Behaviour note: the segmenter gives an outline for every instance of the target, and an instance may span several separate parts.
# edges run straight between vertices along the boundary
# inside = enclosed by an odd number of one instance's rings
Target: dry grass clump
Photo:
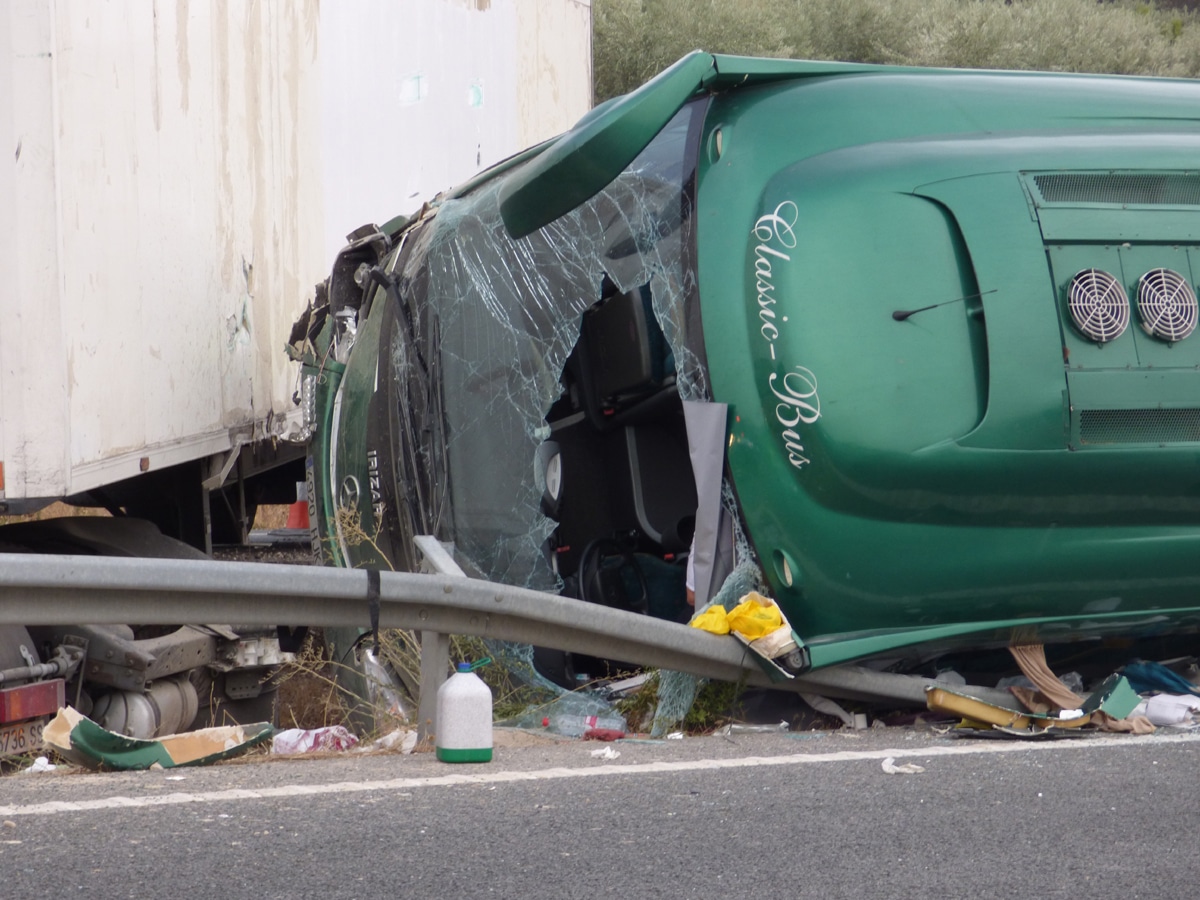
[[[363,675],[351,662],[334,660],[321,632],[317,629],[309,635],[294,661],[285,665],[276,677],[279,688],[279,727],[311,729],[342,724],[362,738],[378,737],[399,726],[414,725],[392,717],[365,697]],[[420,644],[414,632],[397,629],[386,629],[380,632],[379,660],[395,674],[397,683],[385,686],[392,689],[399,688],[401,698],[415,714],[420,698]],[[495,718],[504,719],[548,698],[529,686],[509,666],[507,661],[496,660],[476,671],[493,692]],[[481,638],[450,636],[450,672],[461,661],[476,662],[490,655]]]
[[[1200,15],[1192,11],[1159,7],[1133,0],[1099,3],[1089,0],[766,0],[593,0],[593,42],[596,101],[630,91],[692,49],[728,54],[909,65],[1200,77]]]
[[[286,504],[264,504],[257,507],[252,529],[257,530],[276,530],[286,527],[290,510],[290,506]]]
[[[353,702],[336,680],[336,667],[320,632],[309,633],[302,648],[293,661],[284,665],[276,677],[278,685],[278,724],[280,728],[312,729],[348,723]]]
[[[701,686],[679,727],[686,733],[692,735],[708,734],[722,725],[738,719],[742,715],[741,699],[746,687],[744,680],[735,683],[706,680]],[[655,725],[655,716],[658,709],[658,694],[660,674],[656,671],[637,691],[616,703],[616,709],[624,716],[631,732],[651,732]]]

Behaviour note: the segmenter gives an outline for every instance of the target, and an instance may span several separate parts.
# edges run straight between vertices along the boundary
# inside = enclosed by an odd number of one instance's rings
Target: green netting
[[[548,730],[560,734],[578,733],[577,723],[590,716],[608,720],[608,727],[624,728],[624,720],[610,702],[594,693],[586,691],[569,691],[548,680],[537,671],[533,663],[533,647],[528,644],[490,640],[485,642],[489,652],[497,662],[506,668],[512,677],[527,685],[545,693],[547,701],[528,707],[516,715],[495,723],[501,726]],[[616,726],[614,720],[621,720]]]

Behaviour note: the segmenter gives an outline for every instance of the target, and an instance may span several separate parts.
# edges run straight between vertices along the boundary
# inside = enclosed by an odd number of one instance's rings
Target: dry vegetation
[[[1122,0],[1098,3],[1092,0],[771,0],[593,0],[595,87],[598,101],[630,90],[693,49],[729,54],[910,65],[1133,74],[1181,77],[1200,77],[1200,17],[1196,12]]]

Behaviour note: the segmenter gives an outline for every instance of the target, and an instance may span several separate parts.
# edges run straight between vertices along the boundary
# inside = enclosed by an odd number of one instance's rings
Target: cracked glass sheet
[[[684,197],[686,142],[694,107],[685,107],[618,178],[580,207],[521,240],[510,239],[500,216],[499,197],[503,175],[466,196],[443,203],[433,221],[419,234],[401,279],[401,293],[424,307],[437,323],[449,505],[441,531],[486,579],[542,590],[556,590],[560,585],[541,549],[556,525],[540,511],[541,473],[535,471],[535,453],[548,432],[544,416],[562,391],[559,381],[563,366],[578,337],[582,313],[599,300],[605,276],[623,292],[649,283],[656,316],[675,357],[679,390],[684,399],[708,399],[703,363],[687,350],[685,309],[688,296],[694,294],[694,274],[684,264],[689,198]],[[393,367],[403,367],[405,360],[393,358]]]

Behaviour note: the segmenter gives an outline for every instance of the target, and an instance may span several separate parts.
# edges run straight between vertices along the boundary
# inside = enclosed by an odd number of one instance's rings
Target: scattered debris
[[[678,732],[673,732],[666,735],[666,740],[683,740],[685,734],[681,731],[676,731]]]
[[[996,683],[997,688],[1006,690],[1015,687],[1036,689],[1034,683],[1024,674],[1000,678]],[[1058,676],[1058,680],[1068,689],[1076,693],[1081,693],[1085,690],[1082,676],[1077,672],[1072,671]]]
[[[65,758],[80,765],[93,769],[142,770],[158,766],[162,768],[208,764],[235,756],[268,739],[275,732],[270,723],[217,727],[148,740],[131,738],[108,731],[70,707],[62,708],[44,731],[43,738],[46,745]]]
[[[732,723],[721,726],[712,733],[718,736],[726,736],[732,734],[757,733],[778,733],[790,731],[790,724],[786,721],[782,721],[775,725],[753,725]]]
[[[601,691],[605,698],[610,701],[623,698],[631,695],[643,687],[652,677],[652,672],[643,672],[633,676],[609,682],[601,686]]]
[[[399,728],[376,739],[369,744],[358,748],[360,750],[398,750],[404,754],[411,754],[416,746],[418,738],[418,732],[414,729]]]
[[[35,773],[46,772],[55,770],[57,766],[49,762],[48,758],[44,756],[39,756],[29,767],[24,769],[23,772],[30,773]]]
[[[926,689],[926,700],[928,708],[933,711],[949,713],[960,716],[967,727],[987,728],[991,726],[1020,729],[1029,729],[1034,718],[1040,719],[1044,728],[1052,723],[1063,728],[1076,728],[1088,723],[1091,716],[1081,716],[1075,720],[1062,720],[1042,714],[1038,715],[998,706],[942,687],[931,686]]]
[[[1095,729],[1078,728],[1070,729],[1057,728],[1052,726],[1044,728],[1011,728],[1000,726],[993,726],[991,731],[973,730],[961,727],[951,730],[955,736],[959,736],[968,734],[973,737],[992,737],[1001,738],[1006,735],[1022,739],[1047,741],[1052,740],[1085,738],[1096,733]]]
[[[1105,730],[1135,730],[1136,722],[1128,723],[1133,727],[1123,728],[1120,723],[1127,718],[1139,699],[1122,676],[1112,676],[1080,707],[1060,710],[1044,709],[1033,711],[1002,707],[942,688],[931,686],[927,689],[927,704],[931,710],[962,716],[964,726],[983,729],[996,728],[1011,734],[1037,735],[1050,729],[1077,729],[1092,723]],[[1022,696],[1023,689],[1015,688],[1013,693]],[[1033,700],[1026,705],[1037,705]]]
[[[1010,652],[1032,687],[1010,686],[1009,690],[1025,709],[1017,709],[990,703],[934,685],[926,687],[927,706],[933,710],[962,716],[961,727],[983,730],[996,730],[1020,737],[1039,737],[1061,729],[1078,729],[1090,724],[1104,731],[1147,733],[1154,731],[1154,725],[1145,717],[1133,714],[1140,698],[1126,677],[1116,674],[1109,677],[1085,700],[1060,680],[1048,666],[1042,644],[1011,646]]]
[[[415,710],[405,696],[403,687],[398,676],[386,665],[379,660],[376,650],[363,644],[358,647],[356,651],[358,664],[363,673],[369,701],[376,716],[385,715],[398,722],[410,722],[415,720]]]
[[[1044,646],[1040,644],[1009,646],[1009,651],[1023,673],[1035,686],[1040,693],[1056,708],[1069,709],[1078,706],[1080,699],[1076,693],[1063,684],[1050,668],[1046,660]]]
[[[775,661],[801,652],[803,644],[793,630],[776,601],[751,590],[742,597],[737,605],[728,611],[718,603],[713,603],[692,618],[690,626],[719,635],[730,634],[755,653],[755,658],[771,680],[776,683],[791,680],[795,675]]]
[[[621,753],[610,746],[591,751],[590,756],[594,758],[606,760],[618,759]]]
[[[912,763],[901,764],[897,765],[893,757],[887,757],[882,762],[882,769],[884,773],[891,774],[917,774],[922,773],[926,770],[922,766]]]
[[[1157,694],[1139,703],[1132,715],[1144,715],[1154,726],[1175,727],[1200,727],[1200,698],[1194,695],[1166,694]]]
[[[1155,691],[1177,695],[1190,693],[1200,695],[1200,688],[1160,663],[1137,660],[1122,667],[1122,672],[1136,691],[1140,694]]]
[[[625,718],[616,713],[609,715],[581,715],[561,714],[543,717],[542,726],[552,732],[567,737],[582,737],[586,739],[590,733],[619,732],[622,737],[626,731],[626,723]],[[599,740],[610,740],[616,738],[593,737]]]
[[[855,715],[849,712],[836,702],[826,697],[812,693],[800,692],[800,696],[814,711],[838,718],[844,725],[856,727]],[[862,727],[865,727],[865,719]]]
[[[314,752],[346,750],[358,744],[358,738],[343,726],[338,725],[312,729],[289,729],[276,733],[272,742],[272,753],[283,755],[290,755]]]
[[[583,740],[589,740],[611,742],[625,738],[625,732],[619,729],[605,728],[593,728],[585,732],[582,736]]]

